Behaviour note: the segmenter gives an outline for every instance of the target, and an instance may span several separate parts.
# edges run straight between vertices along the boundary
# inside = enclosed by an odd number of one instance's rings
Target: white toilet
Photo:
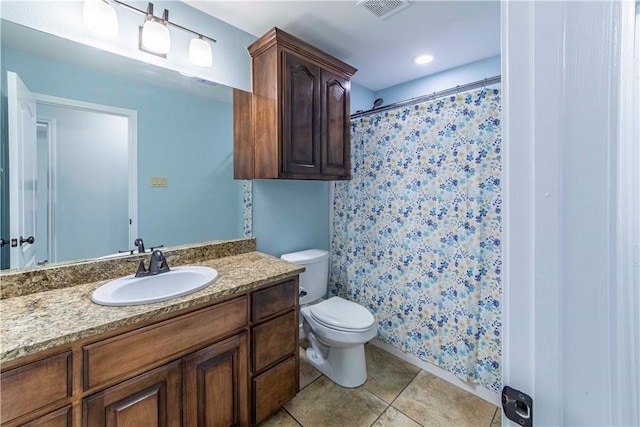
[[[306,352],[310,363],[329,378],[343,387],[356,387],[362,385],[367,379],[364,344],[375,337],[377,333],[377,324],[373,315],[364,307],[356,303],[337,297],[323,300],[327,290],[328,278],[329,252],[316,249],[285,254],[280,257],[284,260],[302,265],[307,269],[300,276],[300,298],[302,326],[310,345]]]

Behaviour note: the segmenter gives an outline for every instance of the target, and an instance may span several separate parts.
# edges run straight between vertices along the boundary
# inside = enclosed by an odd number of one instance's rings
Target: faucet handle
[[[145,269],[143,260],[140,260],[139,264],[135,277],[141,277],[148,276],[150,273],[151,272]]]

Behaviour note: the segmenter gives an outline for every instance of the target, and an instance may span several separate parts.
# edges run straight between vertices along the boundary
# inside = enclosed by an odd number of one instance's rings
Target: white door
[[[16,73],[7,71],[8,126],[10,186],[9,190],[10,216],[10,268],[18,268],[35,264],[36,244],[35,240],[36,212],[37,167],[36,144],[36,104],[35,99],[29,90]]]
[[[628,44],[633,41],[633,2],[606,1],[592,2],[503,2],[502,18],[504,113],[505,232],[503,307],[503,383],[533,397],[533,426],[640,426],[640,287],[629,274],[633,260],[631,230],[637,226],[638,191],[626,191],[634,185],[625,175],[638,162],[637,141],[624,135],[631,120],[638,129],[638,113],[628,121],[630,92],[626,64],[632,57]],[[503,426],[517,425],[504,417]],[[519,425],[531,425],[525,417]],[[630,206],[635,204],[635,220]]]

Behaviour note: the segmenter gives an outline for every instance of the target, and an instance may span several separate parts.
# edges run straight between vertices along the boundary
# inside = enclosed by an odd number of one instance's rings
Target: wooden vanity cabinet
[[[164,426],[168,427],[191,426],[239,426],[248,424],[247,367],[247,337],[245,332],[204,348],[181,359],[143,374],[91,396],[84,401],[83,425],[87,427],[96,426],[114,427],[131,426]]]
[[[274,28],[247,48],[252,58],[253,83],[252,94],[234,89],[234,178],[239,179],[270,178],[337,180],[350,179],[350,80],[356,69],[278,28]]]
[[[3,367],[0,422],[3,426],[96,427],[184,426],[213,427],[246,426],[264,419],[294,397],[298,390],[298,308],[297,297],[298,277],[281,282],[269,283],[252,291],[241,293],[229,299],[139,327],[128,327],[121,331],[72,343],[61,349],[27,357],[26,362],[14,361]]]

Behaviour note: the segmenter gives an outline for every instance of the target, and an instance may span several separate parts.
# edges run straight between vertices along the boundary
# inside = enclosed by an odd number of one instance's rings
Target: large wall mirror
[[[249,232],[244,220],[247,182],[233,180],[233,113],[231,88],[96,49],[13,23],[1,20],[2,74],[2,184],[1,190],[2,238],[6,240],[34,237],[36,244],[18,242],[18,248],[3,247],[1,268],[19,268],[12,251],[20,249],[23,264],[38,265],[109,256],[134,248],[134,238],[141,237],[147,247],[163,245],[167,247],[207,241],[240,238]],[[28,131],[14,131],[31,119],[35,122],[35,133],[28,148],[20,142],[21,159],[10,148],[15,135],[23,137]],[[35,107],[21,107],[25,91],[32,94]],[[22,222],[19,236],[9,230],[18,219]],[[17,123],[12,126],[11,107],[13,102]],[[11,195],[12,190],[22,192],[18,199]],[[22,165],[14,180],[18,162]]]

